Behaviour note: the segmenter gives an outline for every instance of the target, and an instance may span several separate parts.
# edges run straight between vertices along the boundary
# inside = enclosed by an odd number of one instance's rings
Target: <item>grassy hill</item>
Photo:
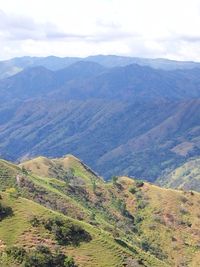
[[[158,184],[162,186],[187,190],[192,190],[199,191],[200,193],[200,159],[198,158],[189,161],[174,170],[167,175],[162,177],[157,180]]]
[[[4,251],[8,247],[19,246],[31,251],[37,246],[42,244],[46,245],[54,252],[59,249],[65,254],[73,257],[78,266],[123,266],[126,257],[132,257],[131,253],[116,243],[112,237],[107,233],[102,234],[99,230],[83,222],[73,220],[59,213],[53,212],[29,200],[19,197],[17,199],[5,193],[1,193],[1,204],[8,206],[12,209],[13,215],[2,220],[0,224],[0,232],[1,246],[0,248],[2,255],[0,262],[2,266],[16,266],[14,259],[8,257]],[[34,226],[31,223],[34,217],[40,219],[40,221],[55,218],[69,222],[82,228],[89,233],[91,237],[91,241],[87,242],[82,241],[78,246],[73,244],[65,245],[59,245],[52,234],[42,225]]]
[[[68,155],[62,158],[49,159],[44,157],[40,157],[24,162],[18,166],[2,160],[0,164],[1,175],[0,180],[1,197],[0,202],[3,207],[10,208],[12,212],[0,221],[0,247],[2,252],[1,260],[5,266],[11,266],[12,257],[8,256],[5,251],[14,245],[22,246],[29,254],[36,249],[38,244],[46,244],[55,256],[56,247],[67,256],[72,256],[78,266],[121,266],[144,266],[148,267],[155,266],[186,266],[198,267],[200,251],[199,242],[200,215],[198,211],[200,200],[200,194],[196,192],[186,192],[169,189],[164,189],[154,185],[125,177],[113,177],[112,181],[106,183],[87,166],[75,157]],[[59,235],[60,239],[56,239],[55,232],[50,231],[44,227],[46,220],[58,218],[79,226],[90,236],[87,242],[80,241],[78,246],[73,243],[61,245],[58,240],[62,241],[63,235]],[[82,235],[75,233],[75,238]]]
[[[103,181],[95,172],[77,158],[72,155],[66,155],[65,157],[52,159],[44,157],[40,157],[29,160],[22,163],[19,166],[31,171],[35,174],[46,177],[52,177],[60,179],[65,179],[65,175],[67,177],[71,175],[78,176],[80,176],[83,180],[83,178],[87,181],[91,182],[91,179],[95,179],[98,180]]]

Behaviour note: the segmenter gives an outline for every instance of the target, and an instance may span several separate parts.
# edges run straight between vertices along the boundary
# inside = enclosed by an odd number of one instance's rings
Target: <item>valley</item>
[[[71,153],[80,158],[107,179],[114,175],[126,175],[143,179],[154,182],[190,160],[199,156],[200,150],[199,128],[200,114],[200,95],[199,84],[200,70],[197,63],[194,68],[188,68],[186,63],[180,63],[175,67],[174,62],[168,61],[174,66],[169,69],[132,64],[125,58],[100,56],[92,59],[94,61],[67,59],[67,65],[64,69],[62,63],[64,59],[54,58],[28,59],[17,59],[24,69],[15,75],[0,80],[0,136],[1,140],[0,149],[0,157],[17,162],[40,155],[51,157],[62,157],[66,152]],[[52,70],[53,65],[58,67]],[[45,63],[50,61],[49,65]]]

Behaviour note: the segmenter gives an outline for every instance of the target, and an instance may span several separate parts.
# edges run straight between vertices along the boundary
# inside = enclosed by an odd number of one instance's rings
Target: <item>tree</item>
[[[67,267],[76,267],[77,265],[75,263],[73,258],[71,257],[67,257],[64,262],[64,266]]]
[[[93,210],[90,216],[90,220],[94,221],[96,217],[96,215],[94,211]]]
[[[125,215],[126,213],[126,205],[124,201],[120,199],[118,199],[117,203],[117,207],[120,211],[122,215]]]
[[[92,179],[92,185],[93,193],[96,193],[96,187],[97,189],[96,180],[94,179]]]
[[[28,175],[28,171],[23,165],[22,167],[22,172],[26,175]]]
[[[118,180],[118,177],[116,176],[112,176],[112,181],[114,185],[116,185]]]
[[[9,207],[3,206],[0,202],[0,221],[4,219],[5,217],[13,215],[13,212],[11,207]]]
[[[136,180],[135,183],[136,187],[141,188],[139,187],[143,187],[144,183],[142,180]]]

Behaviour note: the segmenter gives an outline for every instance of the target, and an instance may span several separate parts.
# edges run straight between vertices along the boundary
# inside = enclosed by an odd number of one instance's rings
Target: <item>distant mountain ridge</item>
[[[40,66],[28,68],[21,72],[0,81],[0,94],[2,99],[8,94],[12,98],[30,98],[37,95],[41,97],[44,92],[46,97],[51,93],[60,91],[60,94],[68,100],[73,98],[86,99],[96,98],[109,100],[114,99],[127,100],[139,98],[148,100],[153,99],[168,99],[172,100],[193,99],[200,97],[200,69],[176,70],[172,71],[156,70],[149,67],[134,64],[122,67],[106,68],[97,63],[80,61],[58,71],[52,71]]]
[[[87,61],[94,62],[100,64],[105,67],[112,68],[114,67],[125,66],[133,64],[137,64],[141,66],[148,66],[157,69],[169,70],[182,69],[191,69],[200,67],[200,63],[196,62],[184,61],[179,61],[164,59],[152,59],[146,58],[130,57],[111,55],[97,55],[95,56],[89,56],[85,58],[75,57],[58,57],[54,56],[42,57],[31,57],[27,56],[15,58],[8,60],[0,61],[0,79],[8,77],[13,75],[19,72],[28,67],[42,66],[46,68],[54,71],[62,69],[67,67],[77,62],[82,61]]]

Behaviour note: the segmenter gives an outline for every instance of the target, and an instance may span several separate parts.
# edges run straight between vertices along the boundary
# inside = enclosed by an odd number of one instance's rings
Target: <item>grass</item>
[[[80,266],[123,266],[128,258],[140,260],[145,267],[177,266],[183,264],[183,259],[188,262],[188,266],[195,266],[198,261],[199,245],[200,213],[198,208],[200,203],[200,194],[163,188],[147,183],[139,183],[127,177],[119,177],[116,183],[105,183],[96,176],[97,185],[96,189],[92,188],[91,178],[96,177],[93,173],[79,161],[76,158],[68,156],[60,159],[54,159],[54,163],[58,164],[58,167],[53,166],[58,170],[62,161],[62,171],[69,168],[73,168],[74,172],[74,179],[78,179],[83,182],[79,185],[69,186],[68,181],[54,176],[37,175],[33,172],[26,177],[36,185],[36,196],[40,191],[43,197],[43,205],[48,206],[52,199],[59,200],[67,205],[70,218],[59,213],[51,211],[33,202],[28,202],[22,198],[14,199],[5,197],[5,203],[8,202],[15,210],[14,217],[5,219],[0,230],[0,238],[9,244],[19,241],[20,243],[29,246],[42,242],[46,242],[53,247],[55,246],[51,237],[42,229],[34,229],[27,223],[28,219],[34,212],[42,216],[54,216],[58,214],[80,225],[92,235],[92,241],[88,243],[83,243],[78,247],[65,247],[66,253],[73,255]],[[121,211],[118,204],[119,200],[124,202],[125,214]],[[76,220],[76,214],[83,211],[84,215],[81,221]],[[4,234],[3,230],[6,226],[6,221],[10,223]],[[22,207],[22,201],[28,207],[28,211]],[[95,213],[95,218],[90,219],[91,213]],[[12,230],[16,224],[18,229],[15,229],[12,235]],[[114,239],[114,237],[118,239],[122,243],[117,243]],[[39,158],[39,162],[45,160]],[[40,172],[43,167],[39,167]],[[135,188],[131,192],[130,188]],[[32,205],[36,205],[33,209]],[[55,210],[60,211],[56,207]]]
[[[165,186],[168,188],[175,188],[179,189],[200,191],[200,158],[198,158],[189,161],[174,170],[169,174],[166,176],[159,178],[157,182],[161,185]]]
[[[59,178],[66,174],[67,171],[72,170],[73,170],[75,176],[79,176],[87,182],[91,183],[91,179],[94,178],[98,179],[100,181],[99,177],[94,174],[91,170],[78,159],[75,157],[71,155],[67,155],[62,158],[49,159],[44,157],[38,157],[34,159],[21,163],[20,166],[24,166],[27,169],[31,170],[33,173],[43,177],[50,177]]]
[[[16,243],[18,239],[24,232],[29,230],[30,229],[30,225],[29,221],[32,216],[36,214],[40,214],[40,216],[42,216],[44,212],[44,208],[42,206],[38,205],[31,201],[21,198],[17,198],[17,199],[9,196],[9,194],[3,193],[1,193],[2,198],[1,202],[7,206],[12,207],[14,214],[13,216],[8,217],[1,221],[0,226],[0,239],[3,240],[6,245],[10,246]]]
[[[12,207],[14,215],[5,219],[0,224],[0,238],[6,246],[18,245],[30,247],[35,246],[39,242],[44,241],[51,246],[52,249],[55,249],[56,245],[55,241],[51,240],[51,235],[47,233],[44,233],[44,229],[32,227],[29,221],[34,216],[38,216],[40,219],[59,216],[82,226],[90,233],[93,239],[88,243],[81,243],[81,245],[77,247],[63,247],[63,250],[69,255],[74,256],[77,263],[81,266],[97,266],[101,267],[112,266],[122,266],[124,255],[126,255],[125,250],[116,244],[110,235],[105,232],[101,233],[101,231],[84,222],[81,222],[70,218],[56,212],[51,211],[29,200],[22,198],[13,198],[5,193],[1,193],[2,198],[1,202],[6,205]]]
[[[77,252],[77,248],[68,248],[66,252],[75,258],[77,263],[81,266],[87,266],[91,267],[96,266],[100,266],[105,267],[114,266],[118,267],[123,266],[124,260],[124,251],[114,244],[114,242],[110,243],[105,239],[100,238],[98,239],[99,238],[95,239],[89,243],[84,243],[79,247]]]

